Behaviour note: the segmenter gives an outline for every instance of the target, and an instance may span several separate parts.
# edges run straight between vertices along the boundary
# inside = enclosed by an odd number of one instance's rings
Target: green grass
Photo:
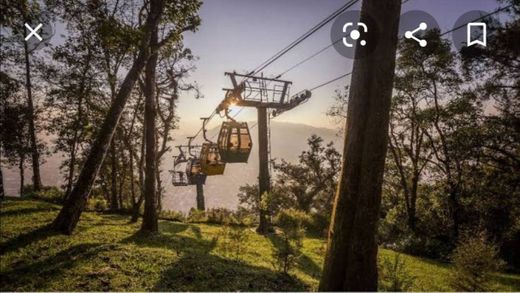
[[[139,224],[130,224],[125,216],[87,212],[83,214],[80,222],[72,237],[48,232],[44,227],[52,221],[59,209],[57,205],[29,200],[7,200],[1,203],[0,214],[0,291],[145,291],[149,290],[158,291],[258,291],[262,290],[289,291],[316,290],[324,254],[324,239],[308,238],[304,240],[303,255],[295,269],[287,276],[276,272],[273,268],[271,256],[276,244],[276,238],[259,236],[251,230],[247,229],[248,238],[245,251],[239,260],[225,254],[219,236],[222,228],[217,225],[189,224],[161,221],[159,235],[145,235],[138,233]],[[451,290],[446,281],[451,271],[450,265],[403,254],[408,272],[415,277],[413,290]],[[499,291],[520,291],[520,275],[496,274],[495,278]],[[381,248],[379,257],[391,257],[396,253]]]

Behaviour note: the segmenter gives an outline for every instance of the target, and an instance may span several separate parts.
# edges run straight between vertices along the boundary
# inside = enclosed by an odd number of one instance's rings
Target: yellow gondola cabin
[[[208,176],[219,175],[223,175],[225,168],[225,162],[221,160],[221,158],[217,144],[208,142],[204,142],[202,146],[200,154],[200,164],[202,173]]]

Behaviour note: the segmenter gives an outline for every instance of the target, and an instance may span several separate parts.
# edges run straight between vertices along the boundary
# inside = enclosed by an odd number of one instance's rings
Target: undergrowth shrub
[[[320,237],[326,237],[328,232],[328,230],[330,223],[330,214],[312,213],[308,218],[308,220],[304,222],[304,225],[307,233],[311,233]]]
[[[63,204],[64,193],[58,187],[52,186],[46,186],[42,187],[40,191],[34,191],[33,186],[31,185],[25,185],[24,188],[24,197],[32,198],[52,203],[59,204]]]
[[[207,217],[205,211],[203,211],[193,208],[191,208],[188,214],[187,221],[191,223],[203,223],[207,222]]]
[[[170,210],[162,210],[159,214],[159,219],[171,221],[180,222],[184,222],[186,221],[186,217],[182,212]]]
[[[399,253],[393,255],[393,259],[390,257],[384,257],[378,262],[379,290],[382,291],[389,291],[393,292],[400,291],[410,291],[413,285],[415,277],[411,276],[406,268],[406,264],[404,260]]]
[[[108,208],[108,204],[106,200],[104,198],[100,197],[92,197],[88,199],[87,204],[87,210],[90,211],[95,211],[100,212],[104,211]]]
[[[496,245],[487,241],[486,233],[482,232],[470,236],[469,232],[461,238],[461,240],[453,252],[451,258],[454,265],[454,272],[451,276],[450,281],[451,286],[457,291],[493,291],[495,286],[492,280],[492,273],[496,272],[504,266],[504,262],[498,257],[498,249]]]
[[[223,208],[214,208],[206,210],[206,214],[207,218],[206,222],[212,224],[219,224],[234,223],[237,221],[234,217],[233,212],[227,209]]]
[[[206,211],[202,211],[192,208],[188,214],[187,221],[193,223],[201,223],[218,224],[222,225],[224,224],[244,226],[252,226],[255,222],[254,217],[255,216],[240,210],[238,211],[234,211],[224,208],[213,208]]]
[[[246,243],[249,238],[249,235],[247,229],[236,225],[232,225],[231,226],[229,222],[225,222],[222,227],[218,235],[219,249],[223,255],[228,256],[234,257],[236,259],[240,259],[242,255],[246,252]]]
[[[305,230],[303,224],[308,217],[305,213],[292,209],[284,209],[286,210],[281,210],[275,218],[275,223],[280,231],[280,239],[278,239],[273,255],[274,260],[273,265],[275,269],[286,274],[294,267],[301,255],[301,249],[303,245],[303,239],[305,235]]]
[[[453,246],[447,237],[440,237],[420,236],[414,235],[411,231],[407,234],[403,234],[400,239],[393,243],[393,245],[387,245],[392,249],[402,252],[414,255],[443,260],[448,260],[450,253],[453,248]]]

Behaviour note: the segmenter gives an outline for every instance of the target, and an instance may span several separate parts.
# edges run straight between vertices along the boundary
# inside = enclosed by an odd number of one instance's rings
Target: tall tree
[[[96,140],[92,145],[76,183],[67,201],[52,225],[55,230],[70,234],[76,225],[83,210],[95,179],[104,159],[128,99],[134,88],[136,82],[149,59],[156,52],[149,50],[154,29],[158,30],[161,20],[164,24],[161,29],[161,35],[166,36],[157,42],[156,50],[181,39],[183,32],[196,29],[200,21],[197,12],[201,2],[195,0],[191,1],[176,2],[153,0],[145,3],[140,11],[139,18],[145,11],[148,12],[145,23],[138,30],[133,32],[132,37],[136,34],[140,37],[136,58],[123,81],[98,132]]]
[[[156,186],[157,160],[156,131],[156,117],[157,113],[156,96],[156,69],[158,57],[158,27],[154,27],[151,32],[151,37],[149,45],[152,52],[145,69],[144,86],[145,108],[144,117],[145,139],[145,169],[144,194],[145,204],[141,231],[154,232],[158,232],[158,200]]]
[[[35,191],[39,191],[41,189],[42,185],[40,170],[40,156],[37,142],[35,121],[36,119],[31,76],[32,71],[31,68],[31,54],[27,42],[24,42],[25,75],[25,85],[27,97],[27,112],[28,128],[31,145],[32,168],[33,174],[33,187]],[[31,4],[24,0],[20,7],[20,12],[22,16],[23,23],[29,23],[30,14],[36,14],[30,6],[37,6],[36,2]],[[27,29],[24,25],[24,36],[28,33]]]
[[[2,68],[10,68],[9,73],[13,77],[20,81],[24,81],[22,84],[25,90],[25,97],[27,108],[27,115],[23,116],[27,119],[29,141],[31,142],[30,155],[32,160],[33,186],[34,190],[40,190],[41,186],[40,161],[41,144],[37,140],[38,123],[37,110],[34,91],[33,79],[35,75],[34,65],[36,56],[34,49],[29,47],[27,42],[19,42],[24,39],[28,32],[24,24],[33,22],[37,20],[44,22],[49,20],[42,19],[41,8],[41,4],[37,1],[31,1],[25,0],[15,2],[8,4],[9,8],[2,7],[2,16],[0,20],[3,28],[7,28],[2,32]]]
[[[142,29],[142,35],[140,43],[138,56],[124,79],[103,123],[96,139],[89,153],[75,185],[59,214],[52,224],[53,229],[69,235],[75,227],[84,208],[93,184],[99,170],[104,159],[111,140],[127,101],[136,82],[150,55],[149,47],[152,30],[158,26],[164,9],[164,1],[152,1],[150,3],[150,12],[147,17],[146,22]]]
[[[187,82],[186,79],[195,68],[192,63],[195,58],[190,49],[184,48],[180,42],[171,47],[163,49],[160,54],[157,68],[156,93],[157,115],[157,157],[156,175],[158,198],[159,198],[158,207],[160,211],[162,208],[162,198],[164,191],[162,177],[162,165],[164,156],[171,150],[169,143],[173,140],[171,131],[177,127],[177,123],[179,118],[177,114],[177,103],[182,93],[186,94],[193,91],[196,99],[201,97],[196,83]]]
[[[415,69],[410,67],[415,61],[410,54],[416,50],[416,42],[405,40],[400,43],[399,49],[402,53],[397,60],[397,68],[395,86],[394,86],[396,94],[393,98],[391,110],[389,133],[389,143],[390,157],[397,172],[398,183],[404,199],[407,217],[407,224],[409,229],[415,233],[417,220],[416,209],[421,177],[425,171],[432,154],[427,147],[426,137],[424,128],[425,120],[421,105],[425,102],[425,97],[420,94],[421,88],[415,80],[417,73]]]
[[[474,141],[474,137],[468,136],[464,140],[460,135],[468,134],[476,120],[474,118],[478,111],[469,99],[469,96],[464,96],[460,89],[462,81],[455,65],[457,62],[455,54],[451,50],[450,42],[442,39],[438,30],[430,30],[423,36],[428,39],[428,50],[417,50],[408,41],[400,52],[402,57],[402,66],[414,76],[414,83],[422,85],[415,90],[415,96],[425,100],[425,105],[422,113],[424,121],[421,127],[432,155],[430,171],[442,175],[444,191],[447,196],[447,203],[451,220],[451,237],[454,241],[458,236],[462,221],[462,209],[460,201],[463,186],[464,163],[471,159],[471,145]]]
[[[387,138],[397,43],[398,23],[401,4],[400,0],[379,1],[375,0],[363,0],[360,22],[373,23],[367,15],[376,20],[379,33],[368,37],[368,47],[357,46],[356,56],[369,55],[355,60],[350,90],[341,176],[335,200],[324,266],[319,288],[322,291],[377,291],[377,253],[376,232],[381,200],[381,192],[384,166],[387,147]],[[377,38],[377,47],[372,47]],[[368,54],[368,49],[375,50]]]
[[[276,194],[290,198],[291,205],[304,212],[310,213],[313,209],[322,213],[328,214],[332,205],[333,195],[337,182],[337,175],[339,171],[340,160],[341,156],[334,148],[332,142],[323,147],[323,139],[313,134],[307,141],[310,149],[305,151],[299,156],[299,164],[293,164],[282,159],[280,163],[275,162],[274,168],[276,172],[276,179],[274,189]]]
[[[161,207],[162,184],[160,167],[163,155],[169,151],[170,131],[174,128],[177,117],[175,111],[175,104],[179,97],[179,91],[189,91],[197,88],[192,84],[182,84],[182,80],[193,68],[192,66],[184,67],[182,63],[185,60],[193,60],[191,50],[182,48],[182,42],[177,41],[159,49],[158,28],[152,35],[150,46],[153,53],[148,61],[145,71],[143,91],[145,99],[145,110],[144,125],[146,142],[145,147],[145,166],[144,191],[145,207],[143,218],[142,231],[158,232],[157,214]]]
[[[15,80],[11,78],[6,74],[0,72],[0,87],[1,91],[0,100],[1,117],[0,122],[0,129],[1,147],[0,151],[5,158],[8,164],[12,166],[18,166],[20,179],[19,191],[20,196],[23,195],[25,180],[24,172],[27,159],[31,152],[31,148],[28,130],[29,132],[27,116],[29,111],[25,103],[20,103],[21,98],[20,91],[20,84]]]

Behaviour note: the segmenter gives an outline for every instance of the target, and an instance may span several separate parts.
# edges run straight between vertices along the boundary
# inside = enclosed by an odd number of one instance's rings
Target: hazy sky
[[[179,113],[181,117],[181,128],[178,132],[187,133],[200,126],[199,118],[210,114],[223,96],[222,87],[230,87],[229,79],[223,75],[225,71],[236,71],[241,73],[250,71],[343,5],[346,0],[206,0],[201,9],[202,25],[197,33],[186,35],[186,44],[200,59],[196,62],[197,70],[191,75],[201,86],[204,99],[198,100],[183,96],[179,104]],[[287,74],[284,78],[293,81],[292,93],[314,86],[350,71],[352,62],[338,54],[332,47],[327,51]],[[475,10],[493,11],[499,6],[495,0],[410,0],[403,5],[402,11],[423,10],[434,16],[443,31],[451,29],[458,17],[468,11]],[[310,124],[315,126],[335,127],[325,113],[333,101],[334,91],[343,87],[349,82],[349,78],[344,79],[314,92],[311,100],[295,109],[280,116],[276,120]],[[266,76],[275,76],[320,49],[330,44],[330,24],[320,30],[264,71]],[[256,120],[256,109],[246,109],[237,117],[249,121]],[[215,119],[210,127],[221,122]],[[361,9],[358,4],[350,9]]]

